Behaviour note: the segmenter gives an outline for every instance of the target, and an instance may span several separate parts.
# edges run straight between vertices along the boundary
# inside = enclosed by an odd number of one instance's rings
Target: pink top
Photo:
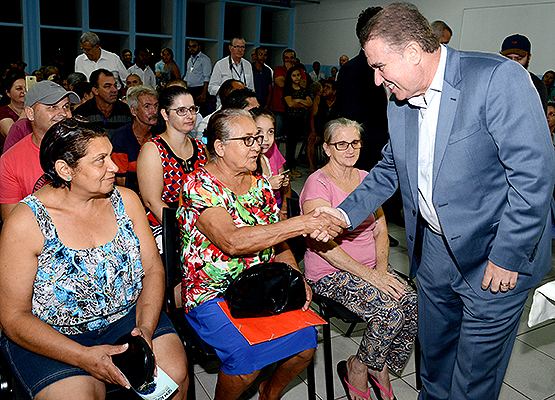
[[[273,176],[278,174],[280,169],[284,166],[285,162],[285,158],[284,158],[275,142],[264,155],[269,162],[271,172]],[[281,207],[282,201],[281,193],[279,189],[273,191],[277,202],[279,207]],[[264,177],[268,178],[267,176]]]
[[[21,140],[4,153],[0,159],[0,204],[10,204],[17,203],[28,195],[34,192],[36,183],[43,174],[39,158],[39,148],[32,140],[32,135],[28,135]]]
[[[17,121],[19,117],[9,106],[10,105],[5,105],[0,107],[0,121],[6,119],[12,119],[14,123],[15,122]],[[4,136],[0,135],[0,155],[2,152],[2,148],[1,148],[4,142],[5,138]]]
[[[10,129],[6,138],[4,145],[3,151],[5,152],[23,138],[28,135],[32,134],[32,126],[30,122],[27,118],[21,118],[14,123]]]
[[[375,224],[375,218],[373,214],[362,223],[362,224],[352,231],[346,231],[335,239],[336,243],[355,260],[364,265],[370,268],[375,268],[376,264],[376,249],[373,231]],[[309,176],[300,195],[301,210],[305,201],[320,198],[331,203],[331,207],[336,207],[349,195],[332,182],[332,180],[320,169]],[[308,248],[305,254],[304,260],[306,277],[312,281],[316,281],[327,275],[340,270],[334,267],[309,248]],[[358,170],[361,182],[368,173],[362,170]]]

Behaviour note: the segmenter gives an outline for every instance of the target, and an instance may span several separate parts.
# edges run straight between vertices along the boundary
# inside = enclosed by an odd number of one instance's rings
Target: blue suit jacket
[[[498,55],[459,51],[443,47],[448,53],[437,127],[433,172],[433,201],[448,245],[462,274],[479,296],[486,297],[493,295],[488,291],[482,291],[480,287],[488,259],[502,268],[520,272],[515,292],[528,289],[537,284],[551,267],[550,201],[552,196],[555,174],[555,160],[553,146],[538,94],[527,71],[516,63]],[[339,207],[347,213],[353,226],[357,226],[363,221],[400,187],[402,195],[409,255],[411,260],[411,277],[415,276],[422,244],[418,239],[418,109],[403,101],[391,100],[388,109],[390,140],[382,152],[383,158],[359,186]]]

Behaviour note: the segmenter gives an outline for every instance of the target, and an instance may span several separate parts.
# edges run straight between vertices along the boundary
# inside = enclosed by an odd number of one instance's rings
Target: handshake
[[[333,239],[342,233],[344,229],[348,228],[348,225],[345,220],[345,216],[338,209],[327,206],[318,206],[311,214],[305,215],[310,218],[306,219],[307,225],[303,236],[308,236],[312,239],[322,242],[327,242]]]

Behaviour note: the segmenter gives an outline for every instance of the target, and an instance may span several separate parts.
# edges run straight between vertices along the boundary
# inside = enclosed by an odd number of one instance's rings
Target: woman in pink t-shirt
[[[389,379],[388,367],[397,373],[401,371],[409,356],[417,331],[417,294],[388,266],[389,244],[387,225],[381,207],[355,230],[345,232],[334,240],[327,243],[311,241],[304,260],[306,280],[316,294],[330,298],[342,304],[365,320],[367,325],[357,354],[338,364],[338,372],[349,398],[356,400],[369,399],[368,374],[378,399],[395,399]],[[303,213],[309,213],[319,206],[337,207],[361,182],[368,173],[354,168],[362,145],[360,133],[362,127],[356,122],[341,118],[327,123],[324,134],[324,150],[330,159],[326,165],[308,177],[300,197]]]

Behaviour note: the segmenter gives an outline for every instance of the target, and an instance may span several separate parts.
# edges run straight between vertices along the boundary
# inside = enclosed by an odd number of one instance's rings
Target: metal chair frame
[[[328,324],[323,326],[324,369],[326,385],[326,400],[334,400],[333,368],[330,321],[332,317],[337,318],[346,323],[350,324],[344,335],[349,338],[358,323],[366,323],[363,319],[349,310],[341,304],[327,297],[313,294],[313,301],[319,308],[319,312],[322,317]],[[416,353],[415,368],[417,389],[420,390],[422,385],[420,374],[420,345],[417,338],[414,347]],[[288,198],[288,214],[289,218],[300,215],[300,206],[297,199]],[[299,261],[303,257],[296,254],[303,254],[306,247],[303,239],[295,238],[295,241],[289,245],[295,247],[294,252]],[[416,285],[404,274],[397,272],[401,277],[407,280],[412,287],[416,290]]]
[[[188,393],[188,399],[195,399],[195,392],[194,363],[201,364],[208,361],[219,360],[214,348],[202,340],[195,331],[186,318],[182,308],[178,308],[173,295],[175,287],[182,282],[182,277],[180,251],[180,235],[175,208],[163,208],[163,254],[166,277],[166,311],[168,315],[184,344],[188,358],[189,372],[190,381]],[[315,379],[313,361],[307,368],[308,400],[316,400]]]

